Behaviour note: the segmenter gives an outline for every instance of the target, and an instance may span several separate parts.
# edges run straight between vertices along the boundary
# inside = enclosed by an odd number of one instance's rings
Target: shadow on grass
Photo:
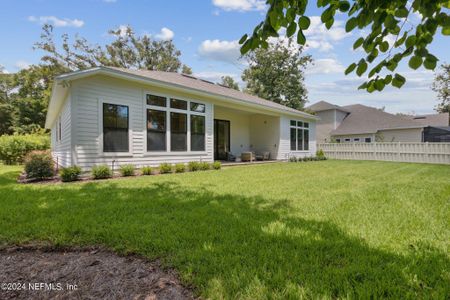
[[[260,197],[249,198],[230,194],[215,194],[212,188],[187,188],[170,181],[155,183],[143,181],[146,185],[129,187],[116,182],[109,182],[35,188],[31,186],[25,186],[19,189],[10,184],[0,185],[0,193],[8,196],[0,201],[0,238],[10,242],[22,242],[28,240],[48,240],[57,245],[84,245],[101,244],[112,248],[121,253],[135,252],[151,258],[160,257],[168,264],[178,269],[186,282],[192,283],[205,298],[318,298],[444,298],[449,294],[448,281],[449,259],[445,254],[429,246],[413,245],[407,254],[397,254],[370,247],[361,239],[350,236],[330,222],[287,217],[290,208],[287,201],[270,201]],[[0,178],[0,183],[9,182],[4,178]]]

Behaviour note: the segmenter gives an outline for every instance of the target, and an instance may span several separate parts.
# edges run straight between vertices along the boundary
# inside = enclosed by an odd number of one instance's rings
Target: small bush
[[[211,167],[209,163],[207,162],[200,162],[199,165],[199,169],[202,171],[210,170],[210,166]]]
[[[214,170],[218,170],[221,169],[221,163],[220,161],[216,161],[212,163],[212,167]]]
[[[92,175],[94,179],[104,179],[112,177],[113,174],[112,173],[111,169],[106,165],[97,165],[99,166],[94,166],[92,169]]]
[[[175,172],[178,173],[182,173],[186,171],[186,167],[185,164],[181,163],[179,163],[175,165]]]
[[[64,168],[61,169],[60,173],[61,179],[63,182],[67,182],[76,181],[78,180],[82,170],[81,169],[80,167],[75,165],[75,166]]]
[[[142,175],[151,175],[152,171],[152,168],[149,166],[144,166],[143,168],[142,166],[141,173],[142,171]]]
[[[52,157],[48,151],[33,151],[28,153],[25,159],[25,171],[27,175],[27,178],[40,179],[48,178],[54,176],[54,165]]]
[[[200,170],[200,163],[195,161],[192,161],[188,163],[188,169],[193,172]]]
[[[296,159],[298,158],[294,156],[290,156],[289,158],[289,162],[294,162],[301,161],[301,158]]]
[[[326,157],[322,149],[319,149],[316,153],[316,158],[317,156],[318,160],[326,160]]]
[[[15,164],[24,162],[25,156],[30,152],[36,150],[46,150],[50,148],[50,139],[48,135],[36,134],[29,134],[25,135],[4,135],[0,136],[0,160],[4,161],[5,164]]]
[[[171,173],[172,171],[172,166],[170,164],[166,163],[162,163],[159,167],[159,170],[161,174]]]
[[[135,173],[134,169],[134,165],[130,164],[126,164],[121,166],[120,167],[120,171],[121,175],[125,177],[128,176],[133,176]]]

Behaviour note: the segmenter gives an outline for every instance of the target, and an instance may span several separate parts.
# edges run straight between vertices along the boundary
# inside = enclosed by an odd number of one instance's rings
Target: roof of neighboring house
[[[350,112],[337,129],[331,131],[330,135],[345,135],[358,134],[375,133],[380,130],[398,129],[417,128],[425,127],[421,123],[406,117],[391,114],[376,108],[358,104],[352,105],[342,106]]]
[[[338,110],[346,112],[350,112],[349,111],[342,107],[337,105],[335,105],[325,101],[320,101],[306,108],[309,110],[316,112],[330,110]]]
[[[176,88],[204,94],[222,101],[237,102],[246,105],[258,106],[258,107],[300,116],[309,119],[315,120],[320,118],[313,115],[267,100],[255,96],[204,80],[189,75],[171,72],[154,71],[144,70],[132,70],[123,68],[109,67],[96,67],[87,70],[77,71],[57,76],[55,82],[60,83],[70,80],[73,80],[99,74],[106,75],[129,80],[135,80],[154,84],[168,88]],[[47,119],[52,119],[53,114],[48,112]],[[53,94],[49,106],[49,112],[52,107]],[[54,121],[47,120],[46,126]],[[55,90],[59,85],[54,85]]]
[[[438,114],[417,115],[413,116],[407,116],[407,118],[411,119],[425,126],[444,126],[444,127],[449,125],[449,113],[440,113]]]

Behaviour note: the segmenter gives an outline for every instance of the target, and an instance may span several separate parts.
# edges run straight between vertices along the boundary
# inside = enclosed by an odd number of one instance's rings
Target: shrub
[[[79,179],[79,175],[81,174],[81,168],[75,165],[75,166],[64,168],[61,169],[60,173],[61,179],[63,182],[67,182],[76,181]]]
[[[172,171],[172,166],[170,164],[166,163],[162,163],[159,167],[159,170],[161,174],[171,173]]]
[[[182,173],[186,171],[186,167],[185,164],[181,163],[179,163],[175,165],[175,172],[178,173]]]
[[[317,156],[318,160],[326,160],[326,157],[322,149],[319,149],[316,153],[316,158]]]
[[[296,159],[298,158],[294,156],[290,156],[289,158],[289,162],[294,162],[301,161],[301,158]]]
[[[200,162],[199,165],[199,169],[203,171],[211,169],[210,168],[210,164],[207,162]]]
[[[216,161],[212,163],[212,167],[214,170],[218,170],[221,169],[221,163],[220,161]]]
[[[152,169],[150,166],[146,166],[142,167],[141,171],[142,173],[142,175],[151,175]]]
[[[54,165],[52,157],[48,151],[33,151],[28,153],[25,159],[25,171],[27,175],[27,178],[42,179],[52,177],[54,174]]]
[[[200,170],[200,163],[195,161],[192,161],[188,163],[188,169],[193,172]]]
[[[0,136],[0,160],[4,161],[5,164],[13,164],[22,163],[29,152],[36,150],[46,150],[50,148],[50,140],[48,135],[36,134],[28,134],[26,135],[4,135]]]
[[[120,167],[120,171],[121,175],[125,177],[128,176],[133,176],[135,173],[134,169],[134,165],[130,164],[126,164],[121,166]]]
[[[94,166],[92,169],[92,175],[94,179],[103,179],[112,177],[113,174],[112,173],[111,169],[106,165],[97,165],[99,166]]]

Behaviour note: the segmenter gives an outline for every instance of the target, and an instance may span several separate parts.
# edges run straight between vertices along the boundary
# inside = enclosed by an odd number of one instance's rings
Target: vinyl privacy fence
[[[450,143],[420,143],[392,142],[386,143],[325,143],[317,145],[318,149],[322,149],[327,157],[337,159],[360,160],[380,160],[385,161],[408,162],[446,164],[450,164]]]

